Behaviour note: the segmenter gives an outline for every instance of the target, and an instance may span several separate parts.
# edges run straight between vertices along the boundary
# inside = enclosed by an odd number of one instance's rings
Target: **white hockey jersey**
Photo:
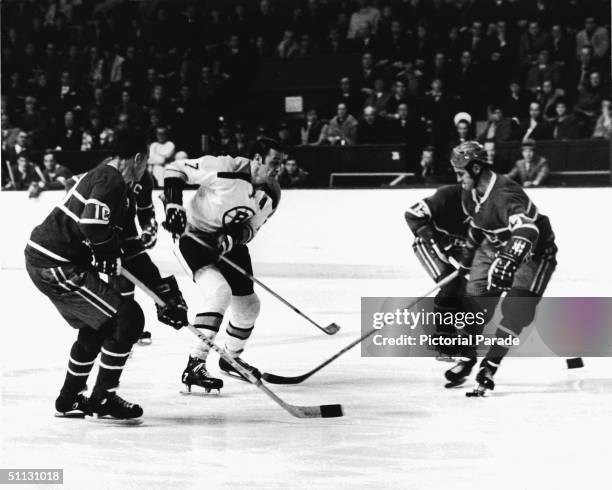
[[[171,162],[165,167],[164,178],[180,178],[190,185],[199,185],[196,193],[186,207],[189,228],[206,233],[217,232],[230,225],[243,224],[249,231],[250,235],[244,242],[250,241],[270,216],[274,213],[279,196],[272,196],[263,189],[255,188],[251,183],[250,160],[241,157],[221,156],[204,156],[197,159],[188,159]]]

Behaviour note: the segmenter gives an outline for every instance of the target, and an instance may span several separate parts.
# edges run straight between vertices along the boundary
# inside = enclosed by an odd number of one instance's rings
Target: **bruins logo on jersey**
[[[223,225],[225,227],[236,224],[242,223],[246,221],[255,215],[254,210],[249,207],[245,206],[237,206],[225,212],[222,219]]]

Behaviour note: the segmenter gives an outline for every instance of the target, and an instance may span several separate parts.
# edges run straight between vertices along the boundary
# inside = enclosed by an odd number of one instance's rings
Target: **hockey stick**
[[[324,327],[320,325],[308,316],[302,312],[296,307],[263,283],[243,268],[226,257],[222,255],[219,258],[231,267],[254,282],[303,318],[328,335],[334,335],[340,330],[340,326],[334,322]],[[210,245],[189,233],[189,237],[198,243],[210,249],[213,249]]]
[[[276,403],[293,416],[299,418],[326,418],[339,417],[343,416],[343,409],[340,404],[309,406],[303,406],[293,405],[286,402],[279,397],[264,384],[261,379],[256,376],[249,370],[243,367],[235,358],[219,347],[190,323],[186,328],[196,336],[210,348],[216,352],[238,372],[243,377],[262,391]],[[161,306],[165,306],[164,301],[154,292],[128,271],[122,268],[121,275],[140,288],[142,291],[153,299],[155,303]]]
[[[298,376],[290,377],[286,377],[269,373],[263,373],[262,378],[266,381],[273,384],[297,384],[302,382],[309,378],[339,357],[360,343],[380,330],[375,328],[370,330],[359,338],[348,345],[331,357],[307,373]],[[447,284],[459,276],[460,272],[456,270],[444,278],[428,291],[404,308],[409,309],[413,307],[426,297],[441,287]]]

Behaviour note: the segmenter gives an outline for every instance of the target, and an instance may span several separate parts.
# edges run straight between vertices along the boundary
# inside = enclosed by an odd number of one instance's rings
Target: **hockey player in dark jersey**
[[[471,302],[471,309],[486,312],[488,322],[502,293],[508,292],[501,302],[502,319],[495,334],[497,338],[517,337],[534,319],[536,307],[556,266],[557,249],[554,235],[548,218],[540,213],[521,187],[514,181],[492,171],[484,147],[475,141],[463,142],[452,150],[451,162],[458,181],[462,188],[462,208],[469,217],[468,241],[462,267],[464,271],[469,270],[469,277],[466,287],[466,298]],[[488,390],[493,390],[495,385],[493,378],[502,360],[508,351],[508,347],[495,344],[487,353],[482,361],[476,378],[477,386],[469,395],[481,396]],[[459,362],[456,372],[457,379],[466,378],[476,362],[475,352],[470,358]]]
[[[468,232],[468,218],[461,205],[461,186],[456,184],[439,187],[434,194],[416,203],[405,212],[406,222],[415,236],[415,240],[412,246],[415,254],[427,272],[436,283],[454,271],[455,267],[451,263],[451,257],[457,261],[462,260]],[[454,313],[463,310],[463,298],[465,291],[465,277],[461,275],[441,288],[434,299],[434,310],[443,314],[447,312]],[[441,324],[436,326],[437,335],[444,337],[457,335],[453,326]],[[452,360],[452,356],[458,354],[457,348],[441,346],[439,350],[441,360]]]
[[[146,165],[144,137],[129,130],[116,134],[114,154],[82,177],[40,225],[33,229],[25,250],[26,270],[37,288],[48,297],[67,322],[78,331],[77,338],[71,348],[65,382],[56,401],[58,416],[81,417],[94,414],[97,419],[136,420],[144,413],[140,406],[123,400],[115,393],[125,363],[144,326],[144,316],[140,307],[131,296],[124,296],[100,275],[117,276],[123,266],[159,295],[168,305],[157,309],[159,320],[178,329],[187,324],[187,309],[174,277],[163,278],[144,249],[135,226],[135,197],[131,189],[132,184],[141,180]],[[89,400],[84,395],[88,376],[99,353],[99,372]]]
[[[145,169],[142,178],[137,182],[130,185],[135,198],[136,217],[141,230],[140,239],[144,248],[149,249],[153,248],[157,240],[158,224],[155,217],[155,213],[152,198],[152,193],[154,185],[153,178],[150,172]],[[113,276],[109,281],[114,288],[118,289],[122,296],[134,296],[134,285],[122,276]],[[141,345],[150,345],[152,340],[151,332],[147,330],[143,330],[137,342]],[[86,174],[80,174],[67,180],[65,185],[67,192]]]

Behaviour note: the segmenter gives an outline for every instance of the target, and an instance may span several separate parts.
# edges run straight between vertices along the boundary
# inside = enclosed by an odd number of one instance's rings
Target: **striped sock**
[[[97,352],[93,353],[88,351],[76,340],[71,348],[65,380],[61,392],[67,395],[75,395],[85,390],[87,380],[94,363],[97,356]]]
[[[194,325],[199,331],[212,341],[214,341],[222,323],[223,319],[223,315],[215,312],[205,312],[203,313],[198,313],[195,318]],[[210,349],[206,343],[199,341],[192,352],[192,356],[204,361],[206,359]]]
[[[130,346],[111,339],[106,339],[102,345],[99,370],[98,376],[92,393],[92,397],[101,397],[106,391],[113,391],[118,387],[121,374],[130,353]]]
[[[230,322],[227,328],[227,336],[225,344],[225,350],[234,355],[238,355],[243,352],[245,345],[251,334],[255,325],[246,328],[236,327]]]

